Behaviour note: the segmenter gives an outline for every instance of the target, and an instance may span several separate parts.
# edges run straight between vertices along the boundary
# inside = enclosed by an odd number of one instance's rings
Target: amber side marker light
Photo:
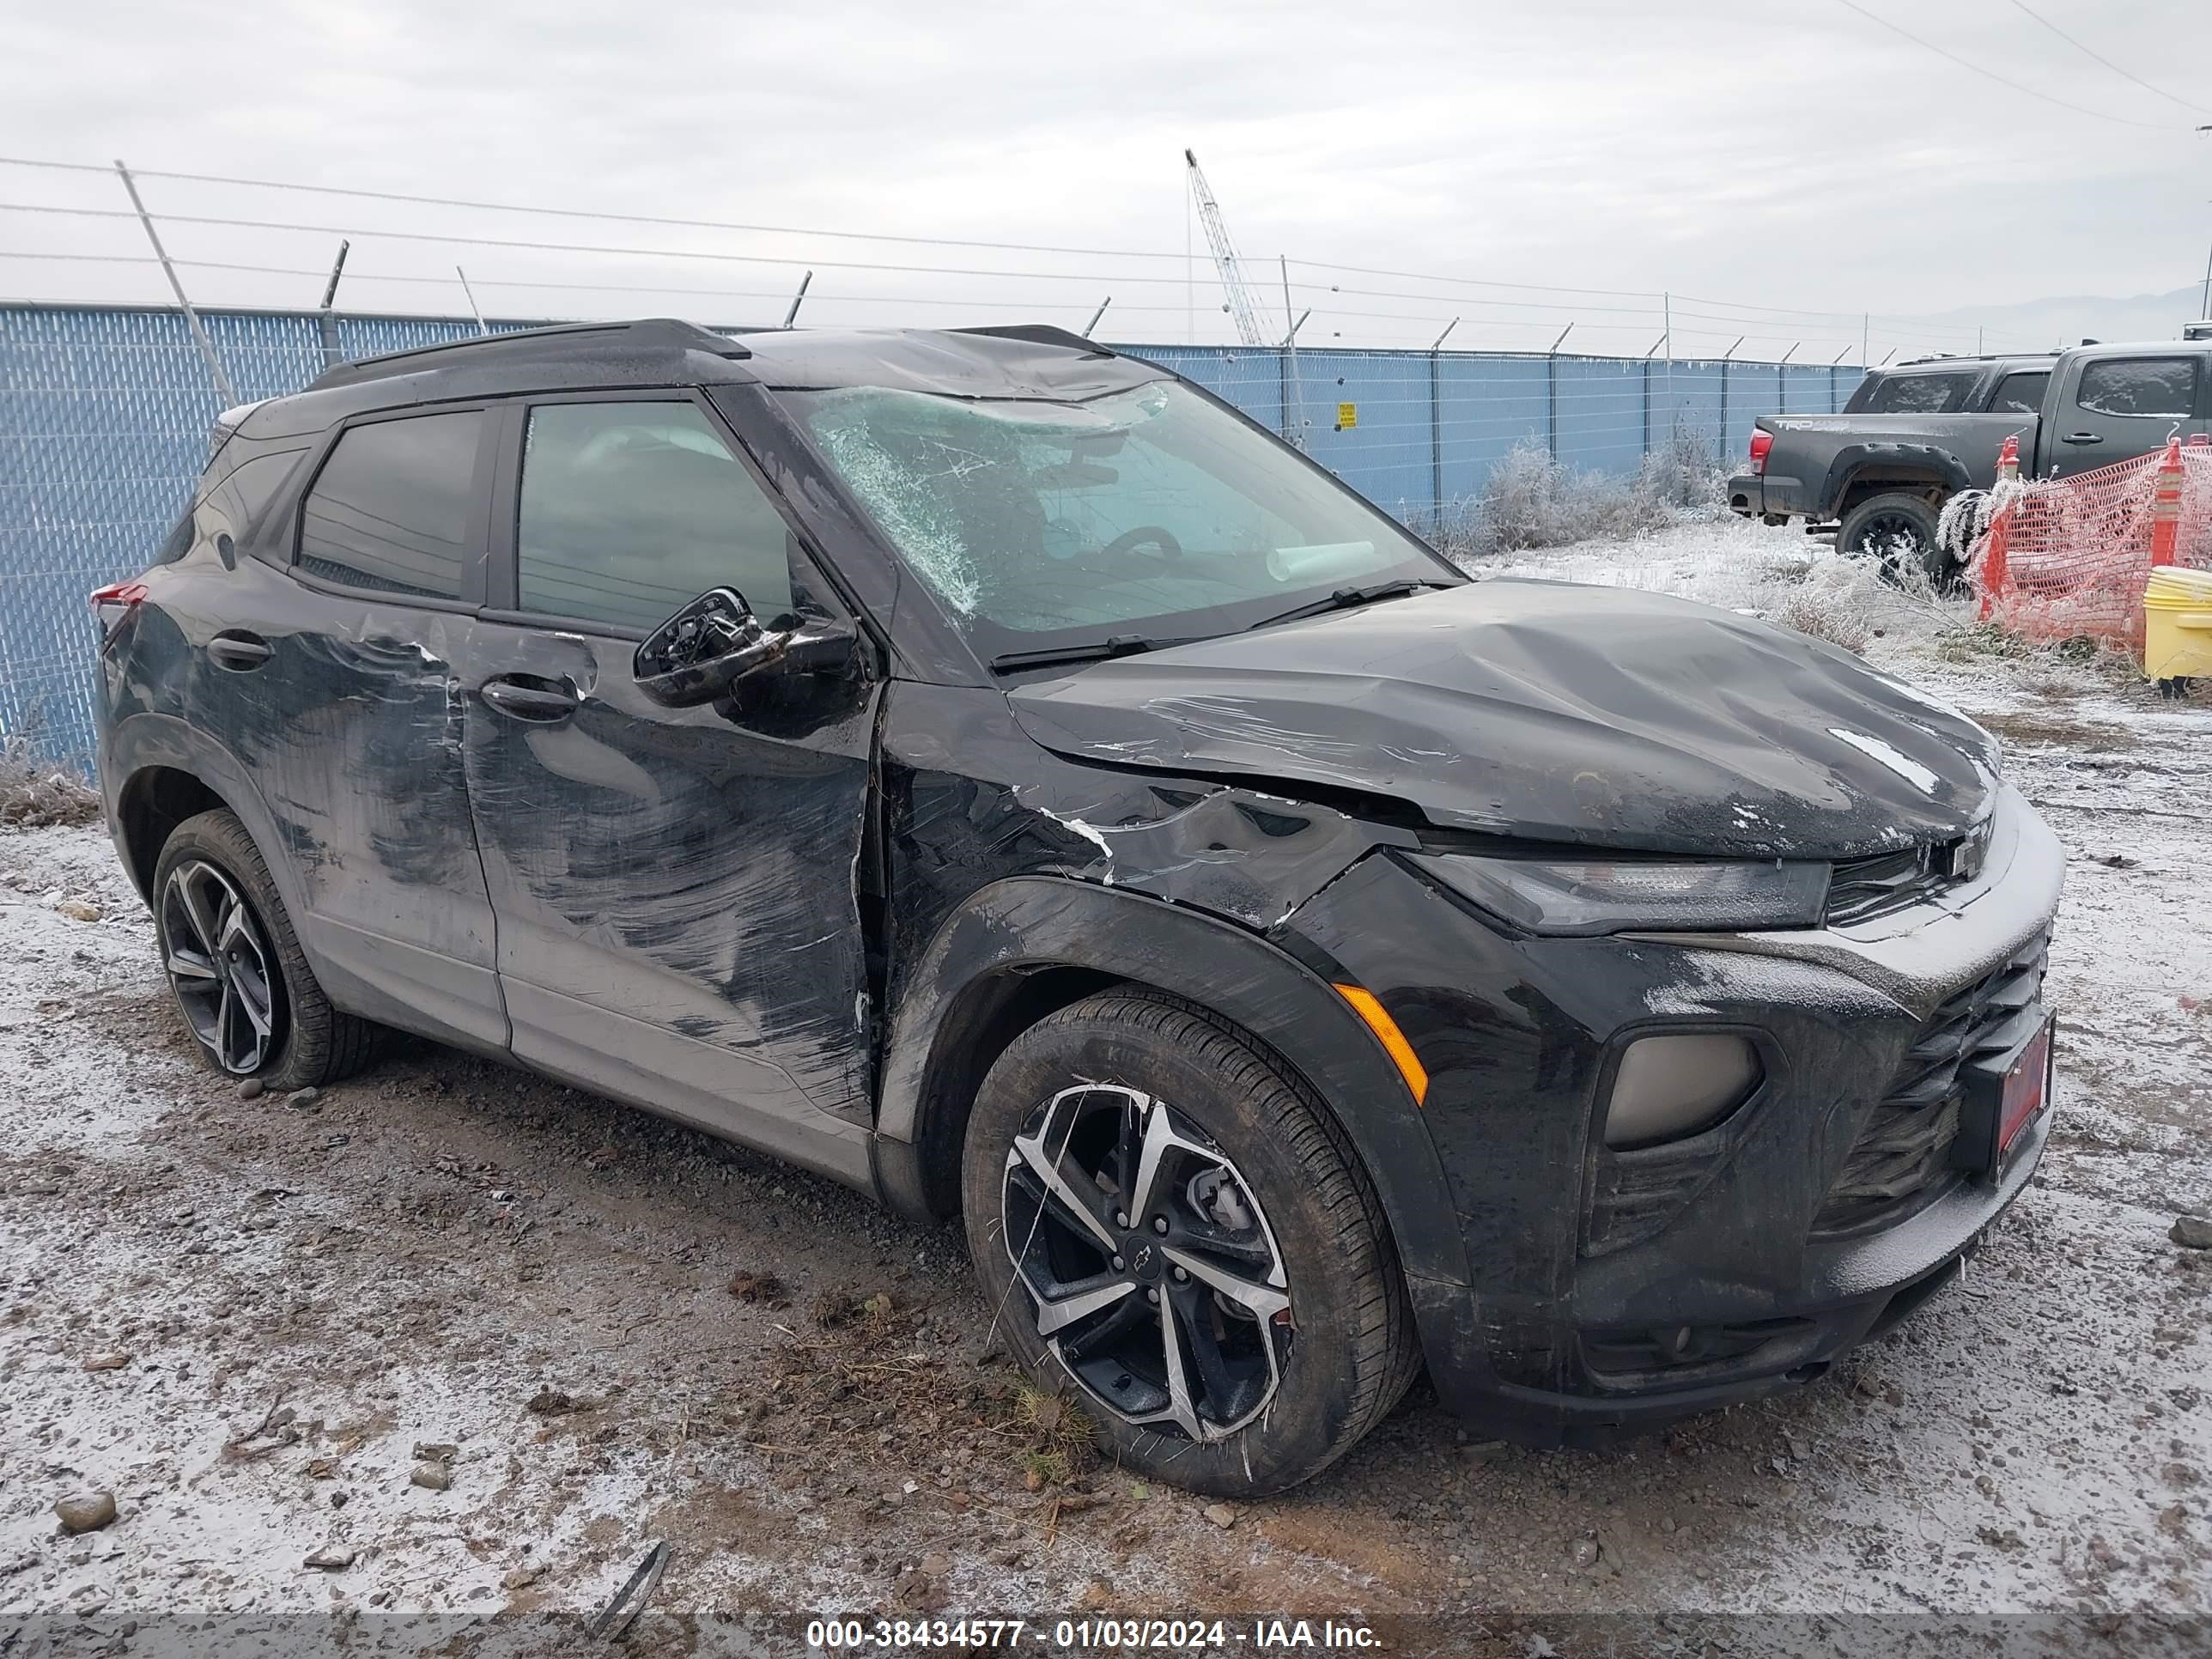
[[[1358,986],[1337,982],[1333,988],[1349,1003],[1378,1038],[1401,1074],[1418,1106],[1424,1103],[1429,1083],[1428,1075],[1410,1043],[1394,1019],[1370,993]]]

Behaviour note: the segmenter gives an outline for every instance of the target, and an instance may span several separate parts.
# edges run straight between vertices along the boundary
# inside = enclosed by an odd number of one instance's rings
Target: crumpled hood
[[[1435,825],[1656,852],[1802,858],[1847,857],[1961,836],[1990,811],[1996,788],[1995,743],[1979,726],[1838,649],[1777,627],[1678,599],[1604,586],[1500,579],[1107,662],[1011,691],[1015,715],[1036,741],[1060,755],[1130,767],[1355,789],[1411,802]]]

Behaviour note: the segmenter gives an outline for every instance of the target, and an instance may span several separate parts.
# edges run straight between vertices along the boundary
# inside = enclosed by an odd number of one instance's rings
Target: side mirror
[[[660,625],[637,649],[633,660],[633,678],[641,692],[664,707],[687,708],[714,702],[740,681],[784,665],[804,672],[842,665],[850,660],[852,637],[842,629],[769,630],[760,623],[740,592],[726,587],[707,591]]]

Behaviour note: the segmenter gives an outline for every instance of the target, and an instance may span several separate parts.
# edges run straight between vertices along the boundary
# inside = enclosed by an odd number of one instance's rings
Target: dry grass
[[[1017,1382],[1012,1403],[1012,1422],[1027,1441],[1018,1455],[1028,1483],[1033,1489],[1066,1486],[1085,1472],[1095,1449],[1096,1425],[1081,1409],[1060,1396],[1040,1390],[1026,1382]]]
[[[82,777],[38,759],[24,739],[19,737],[0,741],[0,824],[18,827],[83,824],[95,821],[101,816],[101,797]]]

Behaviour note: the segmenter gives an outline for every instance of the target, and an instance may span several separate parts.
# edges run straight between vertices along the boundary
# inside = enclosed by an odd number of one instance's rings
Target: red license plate
[[[2048,1019],[2021,1050],[2004,1074],[2001,1087],[1997,1148],[2001,1159],[2022,1130],[2043,1109],[2049,1098],[2052,1064],[2052,1023]]]

